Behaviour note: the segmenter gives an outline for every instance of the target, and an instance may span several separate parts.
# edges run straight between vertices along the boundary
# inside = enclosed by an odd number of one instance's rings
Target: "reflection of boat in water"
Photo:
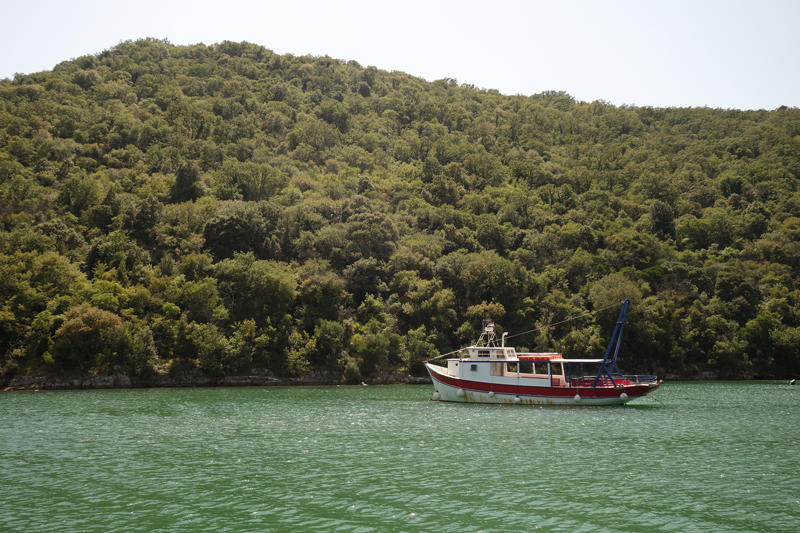
[[[517,353],[513,347],[505,346],[505,332],[498,344],[493,322],[486,319],[480,338],[476,344],[460,350],[462,357],[446,359],[446,367],[425,362],[435,388],[433,399],[456,402],[496,403],[546,405],[619,405],[644,396],[658,388],[659,384],[656,376],[639,376],[623,375],[616,363],[617,355],[630,301],[625,300],[605,356],[601,359],[566,359],[559,353]]]

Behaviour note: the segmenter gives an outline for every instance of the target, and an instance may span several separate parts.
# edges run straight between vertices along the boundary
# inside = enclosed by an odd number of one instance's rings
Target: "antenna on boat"
[[[483,321],[483,325],[481,334],[477,344],[479,346],[484,346],[488,347],[496,345],[495,327],[493,319],[486,317]]]

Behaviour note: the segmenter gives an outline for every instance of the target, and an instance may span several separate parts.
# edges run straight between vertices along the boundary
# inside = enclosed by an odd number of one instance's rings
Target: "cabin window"
[[[511,373],[516,373],[517,371],[517,363],[507,363],[507,371]]]
[[[532,373],[533,371],[533,363],[528,362],[526,363],[520,363],[520,372],[523,373]]]
[[[478,353],[478,357],[489,357],[490,355],[490,351],[488,350],[479,350]]]
[[[478,365],[476,364],[472,364],[470,368],[470,370],[474,372],[478,370]]]
[[[544,375],[548,375],[548,371],[547,366],[549,366],[545,363],[538,363],[534,364],[534,373],[537,374]]]

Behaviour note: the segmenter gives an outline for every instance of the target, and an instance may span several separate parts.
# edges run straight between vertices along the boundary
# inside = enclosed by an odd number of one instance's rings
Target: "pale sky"
[[[800,108],[800,0],[651,0],[525,0],[462,1],[412,0],[381,2],[377,0],[304,1],[242,0],[135,0],[130,2],[42,0],[29,2],[4,0],[0,25],[0,79],[51,69],[59,62],[112,48],[120,41],[147,37],[166,38],[173,44],[219,43],[225,40],[253,42],[281,54],[328,56],[419,76],[429,81],[446,78],[511,95],[529,95],[548,90],[564,90],[580,101],[604,100],[612,104],[663,107],[700,107],[771,110],[783,105]]]

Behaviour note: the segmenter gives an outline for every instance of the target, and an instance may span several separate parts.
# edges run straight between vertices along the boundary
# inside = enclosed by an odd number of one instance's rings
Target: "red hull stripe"
[[[586,398],[594,397],[599,398],[617,398],[623,391],[630,397],[637,397],[644,396],[655,389],[648,386],[626,386],[620,389],[608,388],[580,387],[541,387],[520,385],[494,384],[481,382],[462,380],[434,372],[434,379],[446,385],[470,391],[485,392],[494,392],[498,394],[511,394],[525,396],[556,397],[572,397],[577,393]]]

